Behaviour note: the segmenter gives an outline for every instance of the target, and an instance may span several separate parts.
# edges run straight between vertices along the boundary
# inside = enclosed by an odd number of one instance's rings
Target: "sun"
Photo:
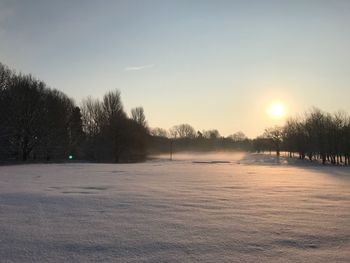
[[[275,102],[271,104],[268,109],[268,113],[271,117],[276,118],[280,118],[284,116],[285,114],[285,105],[283,103],[279,102]]]

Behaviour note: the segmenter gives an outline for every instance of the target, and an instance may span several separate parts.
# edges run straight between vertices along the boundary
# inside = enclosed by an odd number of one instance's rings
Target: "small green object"
[[[69,155],[68,158],[70,160],[74,159],[73,158],[73,155]]]

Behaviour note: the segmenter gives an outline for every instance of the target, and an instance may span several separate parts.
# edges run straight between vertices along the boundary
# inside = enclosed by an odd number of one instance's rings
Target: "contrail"
[[[146,64],[148,65],[134,66],[130,66],[125,68],[125,71],[134,71],[141,70],[154,67],[156,65],[152,64]]]

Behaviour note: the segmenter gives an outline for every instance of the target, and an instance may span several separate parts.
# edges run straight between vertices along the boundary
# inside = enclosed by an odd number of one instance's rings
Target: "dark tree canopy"
[[[0,96],[1,100],[1,117],[0,122],[1,126],[1,141],[2,145],[1,158],[5,160],[20,160],[25,161],[29,159],[35,160],[40,159],[50,160],[51,158],[58,159],[64,159],[74,140],[75,132],[72,131],[71,120],[75,107],[74,102],[61,92],[48,88],[44,82],[38,80],[30,75],[16,74],[9,70],[5,66],[0,66],[1,86]],[[74,129],[82,129],[81,125],[80,127]]]
[[[140,125],[146,128],[147,127],[147,123],[143,107],[136,107],[131,110],[131,116],[134,121]]]
[[[1,146],[0,155],[0,161],[19,160],[23,161],[30,160],[63,160],[70,156],[70,158],[84,159],[98,161],[134,161],[145,157],[147,148],[148,131],[145,126],[146,120],[142,108],[136,108],[138,120],[129,119],[123,109],[120,92],[117,90],[106,93],[102,101],[97,100],[90,97],[84,100],[81,108],[75,105],[74,101],[60,91],[49,88],[46,84],[30,75],[17,74],[0,63],[0,142]]]

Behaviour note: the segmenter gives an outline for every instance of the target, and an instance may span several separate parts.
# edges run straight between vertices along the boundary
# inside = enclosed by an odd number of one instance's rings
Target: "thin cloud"
[[[152,68],[156,65],[153,64],[146,64],[148,65],[134,66],[130,66],[125,68],[125,71],[136,71],[145,69]]]

